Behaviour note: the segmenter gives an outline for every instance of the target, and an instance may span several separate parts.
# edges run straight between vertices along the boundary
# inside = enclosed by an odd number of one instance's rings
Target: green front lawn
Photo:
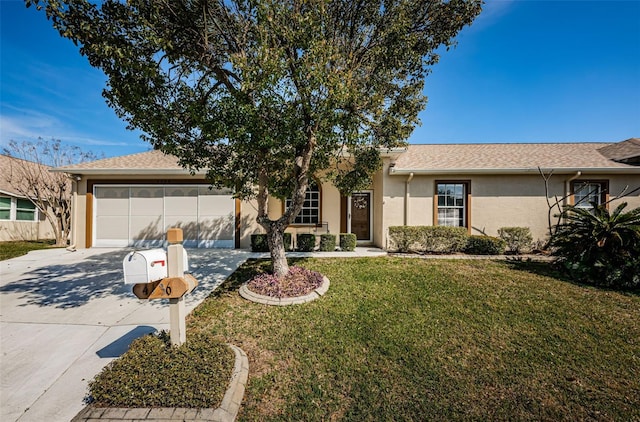
[[[46,240],[44,241],[12,241],[0,242],[0,261],[22,256],[33,250],[45,249],[52,247],[55,242],[53,241]]]
[[[576,285],[556,277],[547,264],[457,260],[429,260],[385,257],[354,259],[312,259],[297,261],[298,265],[322,272],[332,281],[328,293],[317,301],[285,308],[249,303],[238,296],[237,287],[258,270],[266,268],[265,261],[250,261],[189,316],[188,325],[191,334],[212,333],[216,340],[235,344],[247,352],[250,363],[249,382],[238,420],[374,420],[640,420],[640,296]]]

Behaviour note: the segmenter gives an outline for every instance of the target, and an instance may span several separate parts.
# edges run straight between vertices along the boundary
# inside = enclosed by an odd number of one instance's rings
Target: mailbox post
[[[180,345],[186,343],[186,312],[184,296],[194,290],[198,283],[192,275],[184,272],[188,269],[188,258],[183,246],[183,233],[181,228],[170,228],[167,233],[167,240],[169,245],[166,251],[159,249],[132,252],[126,256],[123,262],[124,278],[125,284],[133,284],[133,294],[140,299],[169,299],[170,309],[170,337],[173,345]]]
[[[184,278],[184,262],[183,258],[184,252],[183,243],[183,234],[182,229],[176,228],[170,228],[167,233],[167,240],[169,244],[167,251],[167,265],[168,277]],[[186,314],[184,296],[177,298],[169,298],[170,308],[170,338],[173,345],[183,345],[186,341]]]

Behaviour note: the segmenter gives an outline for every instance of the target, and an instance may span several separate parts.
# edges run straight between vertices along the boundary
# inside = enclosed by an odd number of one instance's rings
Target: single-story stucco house
[[[311,186],[302,212],[288,231],[294,233],[356,233],[359,242],[384,248],[388,246],[388,227],[402,225],[457,225],[466,227],[471,234],[496,235],[499,227],[529,227],[535,239],[544,239],[548,232],[548,197],[552,201],[566,196],[562,203],[588,205],[588,199],[614,207],[620,202],[619,196],[640,187],[640,139],[634,138],[618,143],[568,143],[416,145],[383,152],[383,164],[369,189],[344,198],[331,183],[318,181]],[[150,246],[162,244],[166,228],[174,226],[183,227],[186,246],[245,248],[250,247],[250,235],[262,231],[256,220],[256,202],[235,200],[229,190],[211,190],[202,174],[192,176],[178,165],[176,158],[156,151],[105,159],[58,169],[75,175],[72,243],[79,248],[110,246]],[[272,197],[269,202],[270,216],[280,216],[286,204]],[[631,208],[640,207],[640,189],[623,198]],[[546,188],[539,167],[546,174],[552,173]]]
[[[24,190],[26,181],[18,178],[12,170],[18,167],[38,168],[41,172],[47,172],[51,168],[36,163],[0,154],[0,241],[29,241],[55,239],[54,230],[50,223],[31,201],[20,192]]]

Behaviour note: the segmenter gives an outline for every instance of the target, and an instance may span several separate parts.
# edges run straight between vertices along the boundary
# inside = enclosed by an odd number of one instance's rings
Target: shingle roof
[[[640,163],[640,139],[636,138],[632,138],[625,141],[608,145],[599,149],[599,152],[603,155],[615,161],[631,164]]]
[[[16,181],[16,177],[12,177],[12,166],[18,166],[22,167],[27,166],[35,168],[40,167],[45,171],[49,171],[50,167],[6,155],[0,154],[0,192],[18,197],[22,197],[23,195],[19,193],[20,189],[25,190],[28,188],[26,180]],[[16,185],[16,183],[20,183],[22,185]]]
[[[157,150],[151,150],[151,151],[134,154],[103,159],[55,169],[58,171],[63,171],[80,174],[101,172],[108,173],[121,173],[126,172],[130,173],[143,172],[156,172],[160,173],[167,172],[173,173],[180,172],[188,173],[179,164],[177,158]]]
[[[511,144],[449,144],[409,145],[405,152],[398,154],[394,168],[395,172],[421,171],[446,172],[462,171],[467,172],[477,171],[484,172],[494,170],[499,171],[521,171],[525,170],[536,171],[538,167],[559,171],[579,169],[610,169],[618,172],[628,169],[632,172],[640,172],[640,167],[614,161],[600,153],[622,143],[532,143],[524,144],[515,143]],[[178,163],[177,158],[155,150],[146,152],[104,159],[56,169],[55,170],[81,174],[96,174],[177,173],[189,174]]]
[[[395,164],[394,171],[444,171],[453,172],[457,170],[468,172],[476,170],[484,172],[491,170],[505,171],[510,170],[537,170],[537,168],[561,170],[566,169],[633,169],[640,170],[640,168],[613,161],[602,154],[597,150],[612,145],[608,143],[539,143],[515,144],[472,144],[410,145],[405,153],[400,155]]]

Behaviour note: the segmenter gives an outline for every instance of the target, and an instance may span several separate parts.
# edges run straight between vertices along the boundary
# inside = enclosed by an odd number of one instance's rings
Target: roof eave
[[[533,174],[539,174],[540,170],[546,173],[553,171],[554,174],[571,174],[579,172],[594,174],[640,174],[640,167],[592,167],[552,168],[490,168],[470,169],[466,168],[458,169],[399,169],[391,167],[389,170],[389,175],[396,175],[400,176],[413,174],[416,175],[452,175],[457,174],[468,175],[477,174],[481,175],[494,174],[504,175]]]
[[[23,195],[16,192],[7,191],[2,189],[0,189],[0,194],[4,195],[9,196],[20,198],[25,198],[27,197]]]
[[[155,175],[159,174],[164,175],[192,175],[188,170],[172,168],[173,169],[144,169],[130,168],[108,169],[101,168],[93,169],[65,168],[57,168],[50,170],[53,172],[64,172],[79,175]],[[205,175],[206,171],[200,171],[195,173],[195,175]]]

